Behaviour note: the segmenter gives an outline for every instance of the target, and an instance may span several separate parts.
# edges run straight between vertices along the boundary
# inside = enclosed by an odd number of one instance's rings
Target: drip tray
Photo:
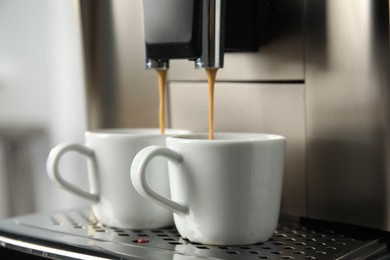
[[[313,223],[289,219],[282,217],[279,225],[272,238],[266,242],[247,246],[214,246],[192,243],[182,238],[174,227],[152,230],[135,230],[112,228],[100,225],[95,220],[89,209],[28,215],[0,221],[0,246],[26,253],[57,259],[81,258],[90,259],[94,257],[113,259],[209,259],[357,259],[362,259],[387,253],[386,242],[381,236],[355,229],[335,228],[320,222]]]

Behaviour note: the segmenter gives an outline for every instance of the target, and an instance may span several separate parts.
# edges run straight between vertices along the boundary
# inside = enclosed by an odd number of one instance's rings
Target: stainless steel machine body
[[[215,93],[215,131],[266,132],[281,134],[287,137],[287,152],[282,204],[282,213],[290,215],[352,224],[390,231],[389,176],[389,127],[390,121],[389,98],[389,2],[385,0],[286,0],[265,1],[267,10],[262,44],[256,52],[240,53],[225,53],[224,68],[218,71]],[[156,73],[144,70],[144,51],[142,5],[141,1],[115,0],[81,0],[80,11],[84,34],[89,112],[90,128],[111,127],[135,127],[158,126],[158,97]],[[185,128],[195,131],[208,131],[208,115],[206,75],[204,69],[195,69],[192,62],[180,60],[170,62],[168,89],[168,118],[170,127]]]
[[[390,146],[389,71],[389,14],[390,4],[387,0],[257,0],[262,19],[253,27],[239,19],[226,21],[226,38],[238,36],[245,44],[248,34],[231,34],[233,25],[240,23],[236,32],[248,26],[257,30],[258,50],[249,52],[225,52],[223,69],[218,70],[215,92],[215,131],[266,132],[284,135],[287,139],[286,160],[281,215],[278,228],[270,240],[255,245],[226,247],[196,244],[182,238],[174,226],[156,230],[128,230],[106,227],[98,223],[89,209],[78,209],[61,212],[39,213],[0,221],[0,256],[15,258],[24,255],[60,259],[76,258],[81,259],[388,259],[390,220],[389,189]],[[79,13],[83,36],[89,128],[130,127],[158,127],[158,93],[156,73],[152,70],[145,70],[145,60],[142,1],[134,0],[75,0],[75,10]],[[194,69],[193,63],[186,60],[170,60],[168,87],[168,126],[208,132],[208,94],[205,69]]]

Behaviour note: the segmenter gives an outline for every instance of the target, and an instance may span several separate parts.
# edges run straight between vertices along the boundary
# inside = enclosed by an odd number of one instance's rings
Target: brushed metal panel
[[[247,83],[223,83],[217,82],[215,88],[215,116],[214,120],[216,132],[228,131],[247,132],[262,132],[280,134],[287,138],[286,163],[282,204],[282,212],[293,215],[306,216],[306,193],[307,179],[305,166],[306,162],[305,131],[305,111],[304,84],[269,84]],[[171,127],[188,129],[198,132],[208,132],[208,88],[206,82],[175,82],[169,82],[169,119]]]
[[[144,45],[142,7],[142,1],[114,0],[79,0],[75,2],[80,10],[80,22],[82,26],[82,34],[86,81],[86,87],[88,118],[88,129],[120,127],[158,127],[158,98],[157,75],[155,71],[145,70],[144,59]]]
[[[307,2],[308,18],[307,62],[306,73],[308,153],[308,175],[309,191],[308,202],[309,217],[354,224],[390,230],[389,219],[389,140],[389,82],[388,78],[389,66],[389,2],[384,0],[373,1],[365,0],[316,0]]]

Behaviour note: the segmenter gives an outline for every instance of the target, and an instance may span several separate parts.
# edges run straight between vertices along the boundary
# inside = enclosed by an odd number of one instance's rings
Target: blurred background
[[[83,206],[86,202],[56,187],[48,179],[45,168],[46,160],[51,148],[64,141],[84,142],[83,134],[88,127],[86,107],[84,66],[83,62],[81,32],[77,2],[73,0],[0,0],[0,218],[42,211],[68,209]],[[131,10],[127,10],[129,22],[125,32],[134,36],[134,46],[128,49],[128,56],[134,61],[125,73],[127,77],[134,77],[133,95],[116,101],[118,107],[127,106],[127,111],[143,111],[141,116],[127,119],[128,127],[139,126],[158,126],[157,111],[157,96],[155,75],[144,69],[143,45],[140,27],[142,1],[130,0]],[[87,188],[86,167],[84,160],[75,154],[68,154],[61,163],[61,169],[67,179],[77,183],[82,187]],[[140,95],[148,95],[150,101],[145,101]],[[138,94],[137,89],[144,89],[142,94]]]

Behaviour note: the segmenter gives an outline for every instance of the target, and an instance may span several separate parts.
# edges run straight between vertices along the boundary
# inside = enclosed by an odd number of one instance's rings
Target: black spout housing
[[[144,14],[145,41],[146,47],[146,57],[156,62],[161,61],[166,61],[172,59],[188,59],[193,60],[200,56],[201,52],[200,38],[201,28],[201,0],[143,0]]]
[[[212,68],[222,68],[224,61],[224,52],[258,51],[259,42],[259,16],[264,17],[264,11],[268,5],[268,0],[147,0],[143,0],[146,64],[146,68],[168,68],[170,59],[186,59],[195,61],[195,67]]]

